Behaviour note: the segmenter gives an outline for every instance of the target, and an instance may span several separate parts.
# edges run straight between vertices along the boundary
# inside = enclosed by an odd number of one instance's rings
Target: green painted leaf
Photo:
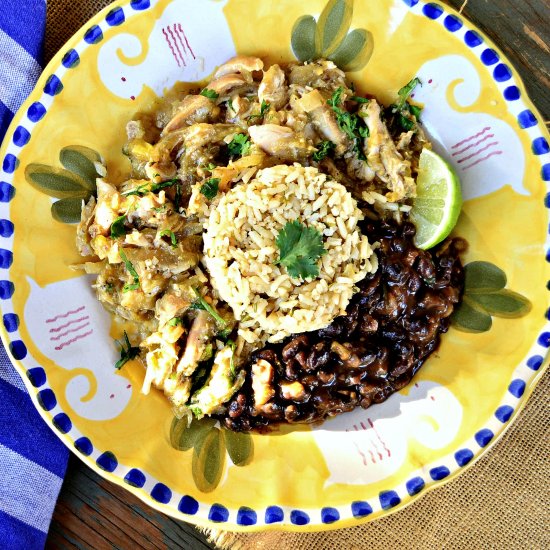
[[[315,59],[319,56],[316,47],[316,34],[317,24],[314,18],[310,15],[306,15],[299,18],[294,25],[291,35],[291,44],[292,50],[296,58],[302,62]]]
[[[183,451],[188,450],[196,446],[201,446],[208,433],[216,423],[216,420],[211,418],[204,418],[200,420],[193,419],[189,425],[186,417],[181,419],[174,418],[172,422],[170,433],[170,441],[173,448]]]
[[[253,443],[252,436],[248,433],[238,433],[230,430],[225,430],[225,438],[227,451],[234,465],[239,466],[244,466],[250,463],[253,457]]]
[[[79,223],[81,218],[82,198],[64,198],[52,204],[51,209],[52,218],[60,222],[70,224]]]
[[[70,171],[41,164],[29,164],[25,170],[25,176],[29,184],[39,191],[55,198],[66,198],[70,197],[79,198],[86,198],[90,196],[90,192],[83,180],[79,177]]]
[[[469,301],[480,306],[487,313],[494,316],[505,318],[518,318],[526,315],[532,310],[532,305],[530,301],[520,294],[509,290],[504,289],[497,292],[493,292],[484,294],[479,293],[468,295]]]
[[[372,34],[368,31],[364,29],[355,29],[347,35],[341,44],[329,57],[337,66],[346,71],[357,71],[366,65],[371,58],[374,48],[374,39]]]
[[[491,316],[472,307],[468,302],[467,298],[465,297],[461,305],[453,313],[451,319],[453,327],[464,332],[475,333],[482,333],[490,330],[492,325],[492,320]]]
[[[476,261],[470,263],[465,266],[465,292],[468,294],[481,293],[496,292],[502,289],[506,286],[507,280],[505,273],[495,265],[491,263],[483,261]]]
[[[213,428],[208,434],[200,448],[195,447],[193,454],[192,465],[192,475],[198,489],[203,492],[210,492],[215,489],[220,482],[224,467],[226,455],[224,441],[224,436],[221,430],[217,428]]]
[[[318,39],[318,49],[321,53],[323,57],[328,57],[335,51],[346,36],[350,27],[353,13],[353,0],[329,0],[322,12],[319,18],[317,27]]]
[[[96,188],[96,178],[100,177],[94,164],[101,161],[100,155],[95,151],[86,147],[80,146],[69,146],[64,148],[60,152],[60,160],[62,165],[68,170],[80,176],[88,189],[93,192]]]

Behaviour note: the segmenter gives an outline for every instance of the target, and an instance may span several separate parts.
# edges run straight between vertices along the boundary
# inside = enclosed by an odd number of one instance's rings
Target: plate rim
[[[259,521],[252,525],[245,525],[230,521],[218,522],[196,514],[190,515],[179,511],[176,502],[170,506],[156,501],[149,492],[125,483],[123,478],[100,468],[94,459],[77,452],[72,439],[55,428],[52,415],[41,406],[38,398],[39,390],[31,383],[26,369],[19,359],[14,358],[10,345],[12,341],[3,323],[0,323],[0,337],[12,364],[22,379],[35,408],[46,423],[70,451],[102,477],[129,491],[147,505],[176,519],[202,527],[238,532],[280,531],[299,532],[325,531],[364,524],[387,516],[405,508],[429,492],[438,488],[453,480],[480,460],[504,435],[523,410],[535,388],[550,365],[550,352],[547,347],[542,363],[525,387],[524,393],[520,397],[511,415],[499,428],[487,445],[480,447],[469,461],[462,466],[458,465],[443,479],[430,481],[419,493],[402,498],[399,503],[389,508],[376,511],[361,518],[353,517],[338,520],[331,523],[318,523],[310,522],[304,525],[291,524],[287,516],[284,523],[267,523]],[[42,95],[43,88],[51,75],[62,66],[62,59],[67,52],[82,41],[87,30],[94,25],[104,22],[107,15],[116,8],[140,9],[131,4],[146,5],[145,12],[149,7],[149,0],[115,0],[83,24],[54,56],[44,68],[32,92],[15,114],[6,132],[0,148],[0,158],[4,158],[20,120],[33,102]],[[512,83],[520,87],[522,92],[521,97],[527,109],[535,116],[538,129],[542,136],[550,140],[550,133],[547,127],[540,123],[542,116],[528,94],[523,79],[508,58],[497,45],[466,16],[448,5],[426,0],[401,0],[410,11],[418,5],[423,6],[429,5],[441,8],[442,12],[437,19],[445,15],[451,15],[461,20],[466,29],[474,31],[483,39],[483,43],[498,53],[500,62],[505,63],[512,73]],[[4,313],[4,306],[0,301],[0,313]],[[548,322],[540,330],[544,333],[544,327],[550,327]],[[213,505],[198,503],[209,508]],[[533,341],[530,351],[537,340]],[[237,509],[229,508],[232,512]],[[306,511],[312,510],[304,507]]]

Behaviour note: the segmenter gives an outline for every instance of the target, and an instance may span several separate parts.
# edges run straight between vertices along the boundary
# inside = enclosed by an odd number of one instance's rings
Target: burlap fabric
[[[404,549],[479,549],[483,548],[534,549],[550,548],[550,524],[549,520],[550,500],[549,482],[550,474],[550,409],[549,405],[550,373],[546,372],[525,408],[505,435],[485,456],[458,478],[431,492],[406,508],[383,519],[358,527],[329,532],[302,534],[272,532],[252,534],[235,534],[215,530],[207,531],[211,540],[220,547],[234,550],[257,549],[301,550]],[[109,4],[109,0],[48,0],[45,57],[46,62],[62,47],[66,40],[97,12]]]

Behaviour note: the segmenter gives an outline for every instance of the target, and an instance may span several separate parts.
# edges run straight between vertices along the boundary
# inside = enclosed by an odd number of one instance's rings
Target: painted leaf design
[[[316,48],[316,34],[317,24],[314,18],[310,15],[306,15],[299,18],[296,22],[292,30],[291,37],[291,44],[292,50],[296,58],[301,62],[312,60],[319,57]]]
[[[173,448],[183,451],[188,450],[196,446],[201,446],[208,433],[216,423],[216,420],[209,418],[204,418],[200,420],[194,420],[188,425],[187,418],[178,419],[174,417],[170,431],[170,441]]]
[[[28,165],[25,170],[25,176],[29,184],[41,192],[56,198],[66,198],[70,197],[79,198],[89,198],[90,192],[83,180],[68,170],[53,167],[46,165],[33,163]]]
[[[346,71],[357,71],[366,65],[371,58],[374,48],[374,42],[373,35],[368,31],[364,29],[355,29],[346,36],[341,44],[328,58],[332,60],[337,66]]]
[[[253,457],[253,443],[251,435],[248,433],[239,433],[226,430],[225,433],[225,438],[227,451],[234,465],[239,466],[244,466],[250,463]]]
[[[71,224],[80,222],[81,216],[81,211],[83,198],[75,198],[71,197],[62,199],[52,204],[51,209],[52,217],[58,222]]]
[[[318,21],[317,30],[318,49],[324,57],[328,57],[331,53],[335,51],[346,35],[350,27],[353,13],[353,0],[329,0],[326,5],[321,14]]]
[[[96,178],[101,176],[97,173],[96,164],[101,162],[101,158],[98,152],[83,146],[69,146],[64,148],[60,152],[60,159],[61,163],[67,170],[71,171],[79,176],[85,184],[87,189],[93,192],[96,188]]]
[[[512,291],[503,289],[497,292],[482,294],[468,294],[469,301],[473,302],[474,308],[477,304],[484,311],[490,315],[505,318],[518,318],[523,316],[530,312],[532,308],[531,302],[526,298],[520,294]]]
[[[492,263],[481,261],[477,261],[469,263],[465,267],[465,292],[469,294],[495,292],[504,289],[507,283],[507,279],[505,274],[502,270]]]
[[[210,492],[216,488],[220,481],[224,469],[226,452],[225,453],[224,438],[222,431],[217,428],[213,428],[208,433],[202,444],[199,448],[195,447],[193,454],[192,465],[192,475],[198,489],[203,492]]]
[[[468,303],[468,299],[465,297],[460,307],[453,312],[452,317],[452,323],[454,327],[465,332],[474,333],[481,333],[490,330],[492,325],[492,319],[490,315],[474,308]]]

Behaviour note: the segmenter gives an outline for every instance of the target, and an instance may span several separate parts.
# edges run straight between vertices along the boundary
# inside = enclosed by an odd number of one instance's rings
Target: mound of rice
[[[330,179],[315,168],[295,164],[291,166],[281,165],[261,170],[254,179],[245,185],[238,185],[222,196],[206,222],[204,240],[204,262],[211,276],[211,283],[221,298],[230,305],[239,324],[239,335],[250,344],[267,341],[276,342],[289,335],[320,329],[328,325],[337,316],[343,314],[354,291],[354,284],[377,269],[377,258],[366,236],[362,235],[356,223],[364,218],[354,199],[344,186]],[[279,257],[276,237],[287,222],[295,220],[316,229],[323,235],[324,247],[328,252],[319,259],[319,276],[312,280],[292,279],[284,266],[275,264]]]

